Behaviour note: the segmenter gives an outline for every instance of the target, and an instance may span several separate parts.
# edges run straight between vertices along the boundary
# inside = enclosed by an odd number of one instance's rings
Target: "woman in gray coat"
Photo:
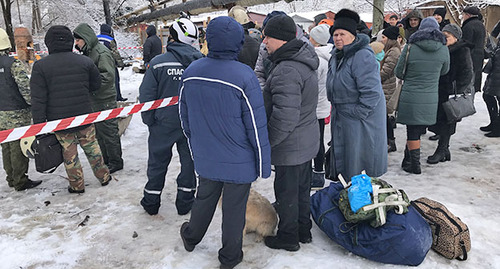
[[[347,181],[353,176],[360,174],[364,170],[370,176],[380,176],[387,171],[386,109],[385,101],[380,79],[379,69],[373,52],[369,45],[369,37],[364,34],[357,34],[356,27],[360,16],[354,11],[343,9],[336,14],[335,23],[330,29],[335,45],[329,64],[329,70],[327,78],[327,95],[332,104],[331,123],[332,145],[330,167],[331,178],[336,178],[340,173]]]
[[[420,159],[420,137],[425,131],[426,127],[436,123],[436,119],[438,104],[438,84],[440,76],[448,72],[450,63],[449,52],[446,46],[446,39],[439,29],[439,25],[433,17],[428,17],[423,20],[418,31],[411,36],[403,50],[397,64],[395,72],[397,77],[404,80],[400,96],[398,110],[397,122],[403,124],[407,125],[407,140],[402,167],[406,172],[417,174],[421,174]]]

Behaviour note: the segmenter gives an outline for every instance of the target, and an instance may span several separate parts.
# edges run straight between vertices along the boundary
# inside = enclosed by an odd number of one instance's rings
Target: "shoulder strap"
[[[408,46],[405,57],[405,63],[403,71],[403,78],[404,78],[406,71],[406,70],[408,63],[408,59],[409,53],[411,46],[411,44],[408,44]]]

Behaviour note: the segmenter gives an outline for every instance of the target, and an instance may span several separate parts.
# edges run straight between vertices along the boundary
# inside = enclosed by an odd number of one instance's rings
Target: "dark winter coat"
[[[492,67],[486,79],[485,84],[483,89],[485,94],[486,94],[499,97],[500,95],[500,42],[496,45],[498,46],[493,56],[488,60],[492,62]]]
[[[30,83],[32,98],[32,114],[34,123],[38,123],[70,117],[89,113],[93,112],[90,101],[90,93],[98,90],[101,84],[101,80],[98,69],[90,58],[72,52],[73,46],[73,40],[71,32],[66,26],[53,26],[46,36],[45,41],[49,51],[49,55],[34,63]]]
[[[151,25],[147,27],[146,32],[148,36],[143,46],[143,60],[145,65],[146,65],[156,56],[162,53],[162,43],[160,39],[156,34],[156,27],[152,25]]]
[[[340,60],[336,57],[340,51],[335,48],[330,59],[327,86],[328,97],[332,105],[332,118],[331,122],[332,146],[330,166],[330,174],[336,177],[339,173],[347,180],[365,170],[369,176],[380,176],[387,171],[386,107],[380,77],[379,68],[373,51],[369,46],[369,37],[359,33],[353,43],[344,46],[342,50],[343,56]]]
[[[473,49],[471,51],[471,55],[473,63],[475,76],[475,80],[476,91],[480,91],[481,79],[481,74],[483,66],[484,60],[484,52],[485,46],[486,30],[484,25],[482,21],[477,17],[472,17],[463,22],[462,28],[462,39],[474,45]]]
[[[254,70],[257,76],[260,85],[262,89],[265,87],[266,80],[269,74],[272,64],[268,57],[269,56],[266,48],[265,44],[261,42],[260,44],[258,56],[255,66]],[[297,31],[296,36],[297,39],[309,44],[313,47],[308,38],[304,34],[303,30],[298,26],[296,26]]]
[[[437,116],[437,124],[439,128],[442,125],[447,125],[447,118],[442,106],[443,103],[449,100],[449,96],[454,94],[455,90],[459,94],[466,92],[470,92],[473,85],[473,71],[472,60],[470,54],[470,50],[473,46],[473,45],[461,39],[456,43],[448,47],[450,55],[450,67],[448,73],[440,77],[439,84],[439,102]],[[445,129],[450,130],[454,133],[454,128],[447,128]]]
[[[256,40],[248,35],[248,33],[245,29],[245,37],[243,46],[241,51],[238,56],[238,60],[243,63],[248,65],[249,66],[253,69],[255,68],[256,62],[259,55],[259,51],[260,43]]]
[[[99,90],[91,92],[91,100],[94,111],[99,111],[95,108],[107,103],[116,102],[115,77],[115,61],[109,49],[99,42],[92,28],[87,23],[82,23],[75,28],[73,32],[82,38],[86,43],[84,47],[80,48],[84,55],[90,57],[98,69],[101,76],[101,86]]]
[[[448,19],[444,19],[440,22],[442,23],[439,23],[440,30],[442,31],[442,30],[446,25],[450,24],[450,21]]]
[[[401,25],[402,23],[405,30],[405,35],[404,37],[407,41],[411,36],[411,35],[415,33],[418,30],[420,23],[423,19],[424,18],[422,12],[419,10],[415,9],[409,13],[406,17],[401,20]],[[419,25],[416,27],[411,27],[409,23],[409,19],[413,17],[415,17],[420,19]]]
[[[319,150],[319,128],[316,113],[318,101],[318,78],[316,72],[319,65],[319,59],[313,47],[300,40],[293,39],[275,51],[269,58],[273,65],[263,91],[264,100],[268,122],[269,139],[271,147],[271,161],[273,165],[286,166],[298,165],[312,160]]]
[[[387,106],[387,104],[393,95],[396,89],[397,85],[396,77],[394,71],[401,53],[401,49],[397,43],[397,41],[394,41],[392,46],[386,49],[384,58],[381,63],[381,67],[380,74],[382,86],[384,93]],[[388,111],[389,115],[393,111]]]
[[[182,124],[185,134],[188,139],[196,171],[201,177],[218,181],[241,184],[246,184],[254,181],[258,176],[266,178],[271,175],[270,152],[265,111],[261,90],[255,74],[251,68],[237,61],[243,42],[243,28],[234,19],[227,17],[219,17],[211,21],[207,29],[206,35],[210,50],[207,57],[193,62],[183,73],[180,92],[179,107]]]
[[[179,95],[179,86],[181,82],[181,77],[185,69],[194,61],[203,57],[201,53],[192,46],[178,42],[172,42],[167,44],[167,52],[156,57],[151,61],[139,89],[139,99],[141,103]],[[142,112],[142,118],[144,123],[149,126],[156,124],[168,125],[174,127],[181,128],[180,124],[178,106],[170,106],[163,108]]]
[[[12,67],[16,60],[18,64],[23,64],[17,60],[9,56],[7,52],[0,51],[0,56],[0,111],[13,111],[25,109],[29,108],[29,105],[21,93],[12,73]],[[27,96],[29,96],[29,92],[27,92]]]
[[[445,46],[446,40],[444,36],[439,30],[429,31],[420,30],[412,36],[403,50],[396,66],[395,73],[397,77],[404,80],[398,106],[397,122],[407,125],[425,125],[427,126],[435,124],[438,104],[438,83],[440,77],[448,72],[450,60],[448,48]],[[406,62],[406,55],[408,50],[408,46],[410,46],[408,58],[408,62]],[[406,73],[402,73],[406,65]]]

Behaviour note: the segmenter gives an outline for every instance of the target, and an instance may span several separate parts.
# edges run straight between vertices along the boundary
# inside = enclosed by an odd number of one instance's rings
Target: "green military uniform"
[[[29,106],[31,102],[29,83],[29,68],[24,64],[18,60],[14,60],[10,66],[10,72],[17,86],[21,97],[13,98],[4,87],[8,87],[10,85],[0,85],[0,97],[4,102],[13,103],[17,103],[12,106],[1,105],[0,110],[0,130],[6,130],[31,124],[31,114]],[[9,187],[13,187],[17,190],[22,190],[29,179],[27,173],[28,171],[29,159],[22,153],[19,140],[1,144],[2,150],[3,166],[7,176],[6,177]],[[8,51],[0,51],[0,59],[2,63],[11,62]],[[9,66],[0,66],[0,75],[7,75]]]
[[[116,108],[115,69],[115,60],[110,51],[103,44],[99,43],[97,37],[91,27],[87,23],[82,23],[75,28],[74,35],[79,37],[85,41],[85,46],[80,49],[84,54],[92,59],[99,70],[101,77],[101,86],[99,90],[91,93],[92,108],[95,112],[110,109]],[[102,152],[105,163],[106,163],[112,172],[123,168],[123,162],[120,138],[118,134],[118,120],[117,118],[95,124],[97,135],[97,139]]]

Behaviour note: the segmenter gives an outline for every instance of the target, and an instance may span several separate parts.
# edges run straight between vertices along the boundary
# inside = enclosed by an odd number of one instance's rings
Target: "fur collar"
[[[438,30],[433,30],[429,31],[425,30],[419,30],[410,36],[408,43],[415,43],[419,41],[426,40],[433,40],[441,43],[446,46],[446,38],[442,32]]]

